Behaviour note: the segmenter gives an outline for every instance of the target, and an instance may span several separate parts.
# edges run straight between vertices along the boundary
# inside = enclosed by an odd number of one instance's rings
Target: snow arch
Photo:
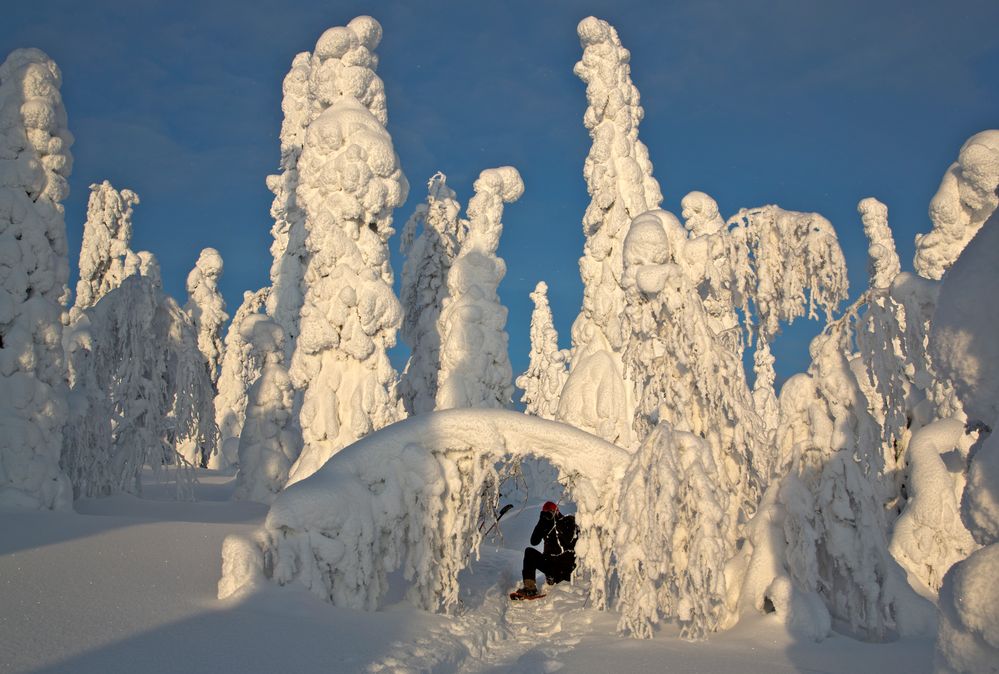
[[[530,457],[547,459],[568,481],[568,495],[577,505],[577,519],[582,531],[577,547],[577,573],[589,579],[590,600],[599,608],[607,606],[620,488],[632,456],[625,450],[571,426],[506,410],[452,409],[413,417],[377,431],[339,452],[311,477],[290,486],[275,499],[263,527],[251,536],[232,535],[224,541],[220,599],[267,580],[281,584],[300,583],[324,599],[338,605],[373,610],[388,587],[388,574],[400,569],[411,584],[408,599],[426,610],[448,611],[458,600],[458,574],[477,552],[483,536],[478,530],[479,509],[499,485],[497,466]]]

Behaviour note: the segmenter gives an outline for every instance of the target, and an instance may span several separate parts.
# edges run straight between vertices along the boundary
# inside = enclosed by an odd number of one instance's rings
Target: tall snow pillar
[[[67,406],[67,370],[63,352],[61,315],[68,297],[68,265],[66,232],[62,202],[68,195],[72,159],[69,149],[73,141],[60,93],[61,71],[47,55],[36,49],[20,49],[12,52],[0,68],[0,277],[0,428],[0,508],[69,508],[73,491],[59,464]]]

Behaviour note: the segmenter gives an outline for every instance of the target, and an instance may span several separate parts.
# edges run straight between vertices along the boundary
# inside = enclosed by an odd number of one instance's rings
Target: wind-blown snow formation
[[[554,420],[562,389],[568,376],[567,367],[569,351],[565,349],[559,349],[557,332],[554,327],[552,315],[547,296],[548,286],[544,281],[538,283],[535,289],[530,295],[535,305],[530,326],[531,348],[528,370],[516,379],[516,386],[524,391],[522,399],[526,413]]]
[[[632,220],[640,214],[658,207],[663,197],[653,174],[647,148],[638,138],[638,126],[645,113],[639,103],[639,92],[630,79],[629,52],[624,48],[615,29],[600,18],[587,17],[576,27],[584,53],[573,72],[586,83],[587,108],[583,119],[593,141],[583,169],[591,199],[583,219],[584,253],[579,263],[584,290],[581,312],[572,327],[572,369],[563,391],[557,418],[623,446],[634,445],[630,427],[635,405],[624,379],[622,356],[627,329],[624,323],[624,292],[618,282],[623,272],[622,246]]]
[[[469,202],[467,232],[447,277],[449,296],[445,299],[438,322],[441,339],[439,385],[437,396],[437,410],[464,407],[509,407],[512,403],[512,373],[508,353],[508,337],[505,331],[507,311],[500,301],[496,290],[506,271],[505,263],[495,255],[503,228],[501,220],[504,204],[516,201],[523,194],[524,184],[516,169],[509,166],[483,170],[474,184],[475,194]]]
[[[421,414],[435,409],[439,384],[441,336],[439,332],[439,318],[445,300],[449,294],[447,279],[454,259],[464,238],[467,223],[459,218],[461,208],[454,191],[447,187],[445,174],[437,173],[428,181],[428,195],[425,203],[419,205],[403,229],[401,249],[406,258],[403,269],[400,298],[405,312],[401,335],[412,350],[399,384],[400,395],[409,414]],[[422,231],[416,237],[416,228],[421,225]]]
[[[304,392],[300,418],[304,447],[291,472],[291,482],[303,479],[320,468],[330,456],[357,439],[402,417],[403,411],[397,393],[397,375],[385,352],[393,346],[402,320],[402,308],[392,289],[392,275],[387,242],[392,233],[392,211],[404,202],[409,188],[385,125],[384,95],[372,69],[378,59],[369,51],[379,44],[381,26],[369,17],[359,17],[346,28],[332,28],[319,39],[312,60],[310,91],[325,110],[308,124],[297,165],[298,179],[294,200],[304,216],[306,264],[303,278],[305,292],[290,371],[294,386]]]
[[[205,248],[201,252],[194,268],[188,275],[186,285],[188,296],[188,301],[184,308],[191,320],[197,333],[198,346],[205,359],[209,375],[213,385],[217,383],[223,350],[223,342],[221,334],[222,326],[230,317],[225,312],[225,303],[217,284],[223,273],[223,260],[215,248]]]
[[[69,480],[60,469],[59,461],[67,412],[67,369],[62,347],[62,311],[68,297],[68,266],[66,232],[62,202],[69,194],[67,179],[73,165],[69,148],[73,143],[60,93],[61,71],[47,55],[36,49],[19,49],[11,53],[0,67],[0,427],[0,507],[68,508],[72,497]]]
[[[915,269],[921,276],[938,281],[950,267],[996,208],[999,198],[995,193],[999,182],[999,130],[987,130],[970,137],[960,149],[958,160],[948,168],[930,205],[929,214],[934,226],[931,232],[916,237]]]

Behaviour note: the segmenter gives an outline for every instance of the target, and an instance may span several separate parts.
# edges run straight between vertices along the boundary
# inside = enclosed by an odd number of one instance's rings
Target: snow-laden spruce
[[[567,368],[569,353],[568,349],[559,349],[557,332],[554,326],[552,314],[547,297],[548,285],[541,280],[530,295],[535,305],[532,315],[530,330],[531,348],[528,370],[516,379],[516,386],[525,392],[521,399],[525,406],[526,413],[554,420],[562,389],[568,376]]]
[[[776,418],[768,413],[775,411],[766,401],[773,397],[776,377],[770,344],[784,323],[790,323],[802,316],[818,320],[818,310],[822,311],[826,320],[831,320],[833,312],[847,296],[848,282],[845,260],[832,224],[820,214],[788,211],[773,204],[758,208],[742,209],[727,222],[730,228],[728,257],[734,270],[733,297],[741,299],[740,311],[746,318],[747,328],[755,338],[754,365],[754,396],[765,422],[772,428]]]
[[[593,142],[582,171],[592,200],[583,216],[584,252],[579,262],[584,291],[581,311],[572,328],[572,368],[561,397],[557,418],[623,446],[634,445],[630,428],[634,407],[629,385],[625,384],[622,356],[627,330],[624,321],[624,292],[618,283],[623,271],[622,248],[631,221],[640,214],[658,207],[662,200],[660,188],[653,176],[647,148],[638,138],[638,126],[644,114],[637,89],[630,79],[629,52],[622,44],[616,30],[604,21],[590,16],[579,23],[577,30],[584,53],[573,72],[586,83],[587,108],[583,120]]]
[[[931,346],[935,365],[941,375],[951,379],[971,422],[968,430],[980,435],[978,446],[971,448],[966,485],[961,502],[962,519],[977,543],[983,547],[952,567],[944,579],[939,600],[941,623],[937,643],[937,670],[943,672],[993,671],[999,659],[999,586],[995,582],[999,569],[999,396],[999,342],[996,338],[999,322],[999,274],[995,262],[995,252],[999,247],[999,213],[993,213],[949,269],[943,278],[939,304],[932,321]]]
[[[205,359],[210,379],[214,385],[218,380],[220,364],[223,352],[222,326],[229,318],[225,311],[225,302],[218,288],[218,282],[223,272],[223,261],[217,250],[209,247],[202,250],[194,267],[187,277],[186,285],[188,300],[184,309],[194,325],[197,335],[199,348]]]
[[[386,128],[383,96],[371,68],[377,60],[369,50],[379,43],[381,28],[373,19],[362,17],[351,22],[351,27],[330,29],[320,38],[311,62],[310,91],[326,109],[308,124],[297,165],[298,179],[294,200],[304,216],[306,265],[303,280],[305,291],[290,369],[293,384],[304,393],[300,416],[304,447],[291,472],[291,481],[301,480],[316,471],[331,455],[372,431],[399,419],[404,413],[396,391],[397,375],[385,352],[393,346],[402,320],[402,308],[392,289],[392,275],[387,242],[392,233],[392,211],[404,202],[409,188]],[[361,65],[347,65],[360,57]]]
[[[625,373],[635,384],[634,395],[637,405],[632,426],[638,437],[648,437],[656,427],[665,422],[678,431],[689,432],[704,440],[719,468],[713,488],[729,494],[719,541],[729,556],[734,553],[739,535],[737,524],[755,509],[761,485],[754,457],[763,449],[757,445],[764,429],[756,413],[738,353],[726,347],[714,331],[699,290],[703,281],[699,267],[686,263],[686,246],[699,244],[698,238],[690,239],[674,215],[657,209],[635,218],[623,246],[624,273],[622,283],[626,293],[626,310],[630,331],[624,352]]]
[[[84,224],[79,264],[79,273],[72,316],[92,306],[105,294],[120,285],[122,281],[136,266],[135,255],[130,248],[133,207],[141,202],[136,193],[127,189],[117,190],[106,180],[99,184],[91,184],[87,210],[87,218]]]
[[[261,355],[244,336],[244,324],[257,319],[266,302],[271,288],[264,288],[255,292],[249,291],[244,292],[243,301],[234,316],[227,331],[214,405],[216,422],[219,430],[219,451],[210,459],[209,468],[222,469],[238,464],[238,449],[240,433],[244,422],[248,391],[259,376],[263,366]]]
[[[254,354],[253,359],[263,363],[261,373],[248,392],[245,419],[239,439],[237,485],[233,497],[269,503],[286,484],[291,467],[301,449],[301,439],[293,413],[294,389],[285,364],[285,333],[276,322],[264,316],[255,314],[239,325],[244,343],[249,344]]]
[[[47,55],[36,49],[20,49],[11,53],[0,67],[0,428],[0,508],[68,508],[72,497],[69,480],[60,469],[59,462],[67,413],[67,368],[62,346],[62,312],[68,297],[68,263],[63,201],[69,194],[67,179],[72,167],[70,148],[73,142],[60,93],[61,71]]]
[[[727,604],[726,566],[734,552],[728,517],[730,502],[739,496],[725,489],[725,457],[714,451],[709,443],[694,434],[674,430],[668,422],[663,422],[648,434],[629,467],[622,490],[621,519],[618,532],[617,563],[620,592],[616,605],[621,612],[619,628],[640,637],[651,638],[655,626],[663,620],[679,625],[681,636],[688,639],[700,639],[735,622]]]
[[[949,167],[930,205],[929,213],[933,224],[932,232],[916,236],[916,254],[914,263],[917,273],[926,278],[939,280],[999,204],[996,189],[999,184],[999,130],[985,130],[969,138],[960,149],[958,160]]]
[[[437,410],[464,407],[509,407],[512,403],[512,371],[508,354],[508,338],[505,328],[507,311],[498,298],[497,288],[506,271],[505,263],[496,254],[503,226],[501,220],[504,204],[515,202],[523,194],[524,184],[517,169],[507,166],[482,171],[473,186],[475,193],[468,205],[467,231],[458,254],[452,264],[447,277],[448,292],[438,320],[438,329],[441,339],[439,385],[437,393]]]
[[[888,552],[886,513],[883,506],[882,469],[879,428],[867,410],[868,404],[847,358],[850,343],[848,315],[829,325],[811,344],[812,363],[808,372],[788,379],[781,392],[777,474],[784,476],[772,483],[744,551],[752,556],[748,566],[754,570],[743,589],[743,603],[761,611],[769,602],[791,628],[814,638],[824,638],[832,622],[868,640],[882,640],[895,635],[925,634],[933,629],[932,606],[912,591],[903,572]]]
[[[212,406],[213,388],[197,345],[197,336],[185,312],[161,290],[155,261],[147,254],[138,254],[146,259],[145,274],[131,275],[82,314],[67,341],[77,378],[74,388],[74,413],[67,430],[67,444],[62,457],[77,496],[100,496],[123,492],[141,494],[141,470],[147,465],[156,470],[169,463],[178,468],[178,490],[189,484],[191,466],[204,464],[214,450],[217,433]]]
[[[467,223],[459,218],[461,207],[454,191],[447,187],[445,174],[437,172],[428,183],[428,195],[425,203],[418,205],[402,232],[401,251],[406,257],[403,269],[400,298],[405,312],[401,335],[412,351],[399,383],[400,394],[408,414],[421,414],[435,409],[439,382],[441,337],[438,323],[443,304],[449,293],[447,281],[449,271],[463,239]],[[420,235],[416,237],[416,227],[421,227]]]
[[[388,123],[383,82],[375,73],[378,61],[374,51],[382,37],[381,25],[370,16],[358,16],[345,27],[338,26],[326,30],[319,39],[312,53],[305,52],[297,54],[283,83],[280,174],[267,177],[267,186],[275,195],[270,212],[275,221],[271,231],[274,241],[271,247],[273,261],[270,274],[272,287],[267,303],[267,311],[282,327],[288,336],[286,348],[291,350],[299,332],[300,313],[305,299],[305,274],[309,255],[306,242],[308,231],[306,210],[299,198],[298,188],[302,178],[299,163],[306,141],[308,127],[339,98],[347,97],[360,101],[382,127]]]

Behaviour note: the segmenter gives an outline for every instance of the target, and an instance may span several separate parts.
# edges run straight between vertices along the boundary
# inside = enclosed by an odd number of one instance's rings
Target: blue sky
[[[530,292],[539,279],[548,282],[559,335],[565,347],[582,297],[577,265],[583,243],[580,222],[588,200],[581,169],[590,142],[582,121],[585,87],[571,72],[581,52],[575,30],[578,20],[593,14],[614,24],[632,56],[632,74],[647,114],[641,128],[665,196],[663,207],[678,213],[680,198],[695,188],[715,196],[725,217],[744,207],[775,203],[792,210],[817,211],[833,221],[847,256],[853,298],[866,286],[866,245],[855,204],[871,195],[887,203],[904,269],[911,269],[914,236],[929,229],[928,202],[964,140],[980,130],[999,127],[999,4],[992,0],[892,2],[654,2],[427,2],[71,1],[40,0],[6,7],[0,14],[0,53],[31,45],[47,51],[64,71],[63,95],[76,141],[67,216],[71,264],[75,270],[90,183],[106,179],[140,193],[132,248],[152,250],[161,262],[166,290],[184,302],[184,280],[203,246],[219,248],[226,263],[222,287],[231,314],[244,291],[268,284],[270,221],[265,177],[278,169],[281,80],[297,52],[311,50],[322,31],[368,13],[383,23],[384,36],[378,52],[389,105],[389,128],[412,188],[408,203],[395,213],[397,230],[425,195],[425,181],[440,169],[465,204],[480,169],[507,164],[518,167],[527,185],[521,201],[507,207],[500,252],[509,270],[499,292],[509,310],[510,353],[515,372],[527,367]],[[807,367],[807,341],[822,327],[815,322],[788,329],[775,347],[781,379]],[[396,274],[401,273],[397,236],[392,242]]]

